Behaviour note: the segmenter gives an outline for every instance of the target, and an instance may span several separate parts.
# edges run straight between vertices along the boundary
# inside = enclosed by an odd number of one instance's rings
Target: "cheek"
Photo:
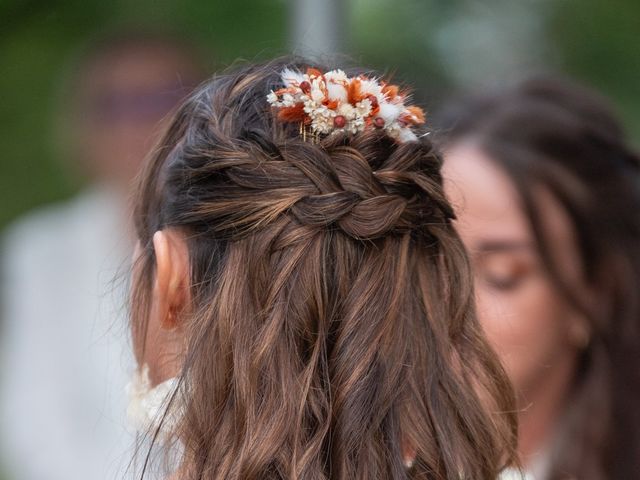
[[[153,145],[155,131],[152,125],[142,123],[141,125],[129,124],[105,127],[102,131],[96,126],[86,142],[84,154],[85,161],[91,162],[91,166],[95,174],[110,180],[116,179],[129,180],[136,174],[146,155]]]
[[[500,292],[481,285],[477,285],[477,301],[479,318],[488,337],[502,361],[517,391],[525,393],[532,390],[547,373],[551,369],[561,364],[561,359],[569,350],[566,332],[568,310],[545,280],[536,276],[513,291]]]

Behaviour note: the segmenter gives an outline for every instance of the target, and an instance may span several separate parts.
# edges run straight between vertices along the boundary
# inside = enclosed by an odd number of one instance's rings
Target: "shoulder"
[[[77,241],[86,241],[87,232],[93,231],[116,215],[113,211],[117,208],[113,196],[97,188],[92,188],[84,191],[69,200],[38,208],[20,218],[8,226],[3,234],[2,243],[2,250],[4,254],[10,256],[27,250],[31,255],[38,252],[48,253],[53,249],[59,251],[60,248],[72,248]]]
[[[61,268],[68,264],[69,259],[80,260],[84,251],[97,243],[96,239],[104,224],[110,223],[114,208],[108,196],[96,189],[88,189],[69,200],[39,208],[20,218],[8,227],[3,233],[0,245],[4,277],[19,278],[32,272],[39,272],[39,275],[45,275],[47,270]]]
[[[16,261],[31,258],[35,259],[40,256],[48,256],[52,251],[56,251],[60,245],[67,244],[66,239],[71,236],[77,208],[78,198],[67,201],[39,208],[28,213],[11,224],[4,232],[2,240],[2,252],[5,265],[10,265]]]

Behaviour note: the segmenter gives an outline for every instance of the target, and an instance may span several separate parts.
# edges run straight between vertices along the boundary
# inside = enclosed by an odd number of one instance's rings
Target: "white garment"
[[[149,366],[145,363],[133,376],[127,387],[128,404],[127,413],[128,420],[133,429],[139,432],[152,432],[159,428],[163,431],[170,434],[182,417],[181,409],[177,406],[180,398],[173,398],[178,391],[179,383],[179,377],[173,377],[153,387],[149,375]]]
[[[523,472],[513,468],[507,468],[500,473],[498,480],[537,480],[533,475],[525,471]]]
[[[526,469],[522,472],[513,468],[508,468],[502,471],[498,479],[499,480],[546,480],[548,477],[550,465],[550,454],[548,446],[547,447],[533,455],[529,459]]]
[[[2,461],[8,469],[10,480],[106,480],[121,478],[129,461],[135,437],[126,427],[126,399],[123,392],[133,366],[127,332],[125,290],[130,256],[123,205],[113,193],[95,188],[77,197],[68,203],[40,210],[21,220],[6,232],[3,254],[1,354],[2,382],[0,386],[1,404],[0,428]]]

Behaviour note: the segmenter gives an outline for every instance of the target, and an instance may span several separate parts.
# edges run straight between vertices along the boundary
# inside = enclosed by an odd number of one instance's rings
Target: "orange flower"
[[[321,77],[323,76],[322,72],[317,69],[309,67],[306,72],[309,77],[312,78],[317,77]]]
[[[291,107],[283,107],[279,109],[278,116],[279,120],[286,122],[303,122],[308,123],[304,109],[304,104],[299,103]]]
[[[282,88],[276,91],[275,94],[279,97],[281,97],[283,94],[288,93],[292,95],[294,95],[297,93],[297,89],[294,87],[288,87],[286,88]]]
[[[408,122],[416,125],[425,123],[425,115],[424,111],[420,107],[414,106],[408,106],[406,109],[410,112],[411,116],[409,118]]]
[[[360,101],[365,97],[361,91],[361,82],[359,78],[353,78],[349,84],[348,89],[348,102],[354,105]]]
[[[338,108],[339,102],[338,100],[331,100],[327,98],[322,103],[328,108],[332,110],[336,110]]]
[[[394,99],[398,96],[399,92],[399,87],[395,85],[391,85],[385,83],[382,88],[382,92],[385,94],[386,98],[390,101]]]

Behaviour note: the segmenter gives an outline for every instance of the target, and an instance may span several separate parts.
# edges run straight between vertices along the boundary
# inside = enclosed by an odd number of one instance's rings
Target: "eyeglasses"
[[[104,92],[94,97],[90,104],[90,117],[101,124],[113,124],[127,122],[143,122],[158,121],[172,110],[188,92],[188,88],[178,88],[173,90],[119,91]]]

